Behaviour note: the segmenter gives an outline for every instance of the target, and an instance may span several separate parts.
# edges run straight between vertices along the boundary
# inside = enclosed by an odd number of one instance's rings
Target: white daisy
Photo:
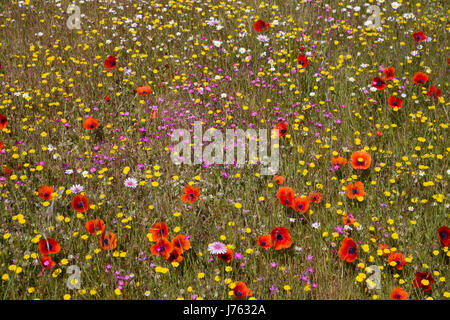
[[[71,192],[75,194],[83,192],[84,188],[84,187],[78,184],[73,185],[71,188],[70,186],[70,190],[73,191]]]
[[[137,180],[133,178],[128,178],[124,181],[124,185],[129,188],[136,188],[137,186]]]
[[[220,242],[212,242],[208,247],[208,251],[212,254],[217,254],[215,255],[221,254],[225,254],[227,251],[227,246],[224,244]]]

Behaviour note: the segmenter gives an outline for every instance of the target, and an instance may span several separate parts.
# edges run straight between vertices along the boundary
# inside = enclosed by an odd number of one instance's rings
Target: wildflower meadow
[[[286,300],[442,300],[450,299],[449,120],[449,2],[445,0],[82,0],[4,0],[0,4],[0,297],[4,300]]]

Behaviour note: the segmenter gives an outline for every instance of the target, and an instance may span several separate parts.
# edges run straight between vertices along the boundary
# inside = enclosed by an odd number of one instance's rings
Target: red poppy
[[[402,270],[404,265],[406,265],[406,262],[402,253],[397,253],[391,252],[389,257],[388,260],[389,264],[391,264],[391,262],[395,262],[395,266],[398,270]]]
[[[106,102],[110,102],[111,98],[109,95],[106,95],[104,98],[104,99]]]
[[[84,128],[88,130],[96,129],[98,126],[98,120],[92,117],[88,117],[83,123],[83,128]]]
[[[150,86],[143,86],[139,87],[134,91],[140,95],[146,95],[152,92],[152,90]]]
[[[244,298],[248,297],[252,295],[252,290],[248,288],[244,282],[238,282],[235,287],[234,286],[233,293],[234,297],[240,298]]]
[[[431,283],[435,283],[435,281],[431,273],[425,272],[416,272],[416,278],[413,282],[414,286],[422,288],[425,291],[430,291],[431,289]],[[424,280],[423,282],[421,281]],[[425,285],[424,283],[425,281]]]
[[[427,74],[421,72],[417,72],[413,77],[412,81],[416,84],[420,84],[418,85],[425,83],[428,79],[429,78]]]
[[[93,220],[89,220],[86,224],[86,231],[91,234],[94,234],[98,232],[98,231],[102,231],[102,234],[105,230],[105,224],[103,220],[101,219],[97,219]]]
[[[286,135],[287,133],[287,124],[284,122],[279,122],[274,128],[274,129],[278,130],[278,137],[282,137]]]
[[[348,198],[352,199],[360,197],[364,197],[365,193],[364,188],[364,184],[361,182],[358,181],[353,184],[354,183],[349,183],[347,186],[347,194]]]
[[[52,257],[48,255],[44,255],[40,257],[40,263],[45,269],[49,269],[53,268],[56,264],[51,258]]]
[[[376,135],[379,137],[382,137],[383,135],[384,134],[380,131],[376,131]]]
[[[0,114],[0,130],[4,129],[5,128],[6,128],[8,122],[8,118],[2,114]]]
[[[383,79],[379,77],[375,77],[372,81],[372,86],[373,86],[379,90],[381,90],[385,88],[386,86],[385,80],[384,82]]]
[[[274,229],[273,229],[271,233],[271,237],[273,245],[275,250],[279,250],[285,248],[285,249],[289,248],[292,244],[290,233],[288,229],[284,227],[278,227]]]
[[[115,56],[109,56],[105,61],[104,63],[104,67],[108,69],[114,69],[116,66],[116,62],[117,60]]]
[[[0,152],[2,150],[4,146],[1,140],[0,142]]]
[[[417,31],[412,34],[414,41],[418,43],[419,42],[423,41],[427,38],[426,37],[423,31]]]
[[[294,200],[292,207],[295,211],[299,212],[304,213],[308,210],[310,200],[307,198],[296,197]]]
[[[367,169],[370,167],[371,163],[371,157],[369,153],[365,151],[356,151],[352,153],[351,158],[351,163],[350,161],[351,166],[355,169]]]
[[[392,107],[402,108],[403,106],[403,99],[394,96],[390,96],[388,100],[388,104]]]
[[[170,241],[169,241],[165,238],[160,238],[156,243],[151,246],[151,253],[154,255],[159,255],[167,259],[173,247]]]
[[[300,65],[304,68],[306,68],[308,65],[308,60],[306,56],[302,54],[298,54],[297,61],[298,59],[298,64]]]
[[[271,248],[272,246],[272,240],[271,235],[260,235],[258,238],[258,245],[263,248],[266,249]]]
[[[257,32],[266,31],[270,26],[271,25],[267,22],[262,21],[264,20],[259,20],[254,23],[254,30]]]
[[[170,262],[181,262],[183,259],[182,252],[183,251],[175,247],[172,247],[172,248],[168,254],[167,256],[167,260]]]
[[[218,258],[227,263],[231,262],[233,260],[234,256],[234,254],[232,250],[228,247],[227,246],[227,251],[223,254],[218,254]]]
[[[348,237],[344,239],[343,239],[341,243],[341,247],[340,247],[338,252],[340,257],[342,261],[346,261],[350,263],[357,259],[357,247],[356,243],[353,238]]]
[[[408,296],[408,294],[406,291],[399,287],[395,287],[393,291],[392,291],[390,295],[392,301],[393,300],[407,300]]]
[[[181,200],[185,203],[189,202],[192,203],[198,200],[200,192],[200,190],[198,187],[194,188],[193,186],[189,185],[183,189],[184,194],[182,195],[181,196]]]
[[[348,215],[350,216],[343,216],[343,223],[346,225],[351,225],[356,221],[352,215]]]
[[[334,167],[338,167],[338,169],[346,165],[348,160],[340,156],[333,156],[331,159],[333,166]]]
[[[289,187],[280,187],[277,193],[277,197],[281,204],[288,207],[292,206],[294,199],[294,195],[295,193],[293,189]]]
[[[395,68],[393,67],[388,67],[390,68],[385,68],[383,71],[384,76],[386,81],[391,80],[395,78]]]
[[[309,201],[315,203],[320,203],[320,202],[322,198],[322,194],[318,192],[312,191],[311,191],[308,196]]]
[[[432,99],[438,100],[441,94],[441,90],[436,88],[435,86],[430,86],[428,93],[427,91],[427,96],[430,96],[434,98]]]
[[[446,226],[442,226],[437,230],[438,232],[440,240],[441,244],[441,245],[445,247],[449,247],[450,243],[450,229]]]
[[[4,170],[4,174],[5,178],[7,176],[11,176],[12,174],[12,169],[10,168],[5,167]]]
[[[111,232],[107,233],[109,234],[103,233],[101,236],[99,240],[99,243],[101,247],[105,250],[114,250],[117,246],[117,238],[115,234]]]
[[[39,198],[40,197],[45,200],[50,200],[54,197],[52,195],[53,191],[53,187],[44,185],[38,189]]]
[[[189,250],[191,246],[190,243],[189,239],[185,239],[187,238],[183,235],[181,233],[173,238],[171,242],[173,247],[174,247],[181,250],[183,252]]]
[[[275,183],[277,183],[279,185],[283,184],[284,180],[283,176],[280,176],[274,175],[273,179]]]
[[[44,255],[57,254],[60,250],[61,248],[59,244],[55,239],[51,238],[43,238],[39,241],[38,248],[39,252]]]
[[[89,202],[86,196],[82,195],[75,195],[72,201],[72,208],[81,213],[82,213],[88,210],[89,208]]]
[[[166,223],[164,222],[156,222],[150,229],[150,233],[152,234],[152,238],[155,240],[163,238],[167,238],[168,234],[168,227]]]

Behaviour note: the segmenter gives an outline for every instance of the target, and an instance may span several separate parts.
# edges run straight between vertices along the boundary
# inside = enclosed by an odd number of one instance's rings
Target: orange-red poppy
[[[114,69],[116,66],[116,62],[117,60],[115,56],[109,56],[109,57],[105,59],[104,66],[105,68],[110,69]]]
[[[92,117],[88,117],[83,123],[83,128],[84,128],[88,130],[96,129],[98,126],[98,120]]]
[[[353,238],[347,237],[342,240],[341,245],[338,252],[340,257],[342,261],[346,261],[350,263],[357,259],[357,247],[356,243]]]
[[[391,80],[395,78],[395,68],[393,67],[388,67],[390,68],[385,68],[383,71],[384,76],[386,81]]]
[[[380,90],[384,89],[386,86],[385,80],[384,82],[383,79],[377,76],[378,77],[373,78],[372,82],[372,86]]]
[[[234,297],[239,298],[244,298],[248,297],[252,295],[252,290],[248,288],[246,284],[243,282],[238,282],[234,288],[233,289],[233,293]]]
[[[399,288],[398,286],[394,288],[390,295],[392,301],[393,300],[407,300],[408,298],[408,293],[400,287]]]
[[[277,227],[272,230],[271,235],[271,239],[275,250],[285,249],[289,248],[292,244],[290,233],[288,229],[284,227]]]
[[[278,137],[282,137],[286,135],[287,133],[287,123],[283,122],[278,122],[274,129],[278,130]]]
[[[95,234],[99,231],[102,231],[102,234],[105,230],[105,224],[103,220],[101,219],[96,219],[94,220],[89,220],[86,224],[86,231],[91,234]]]
[[[378,245],[379,249],[384,253],[382,255],[385,257],[389,256],[386,254],[388,253],[383,252],[387,249],[389,249],[389,246],[386,244],[380,244]]]
[[[167,256],[167,260],[170,262],[181,262],[183,259],[182,252],[179,248],[173,247],[172,248],[168,254]]]
[[[272,247],[272,240],[271,235],[260,235],[258,238],[258,245],[263,248],[266,249],[268,249]]]
[[[261,20],[259,20],[254,23],[254,30],[257,32],[266,31],[270,26],[270,24]]]
[[[181,200],[185,203],[189,202],[192,203],[198,200],[200,192],[200,190],[198,187],[194,188],[193,186],[189,185],[183,189],[184,194],[182,195],[181,196]]]
[[[402,108],[403,106],[403,99],[402,99],[399,97],[394,96],[390,96],[388,100],[388,104],[392,107]]]
[[[189,250],[191,246],[190,243],[189,239],[186,239],[185,235],[179,234],[173,238],[171,242],[173,247],[180,249],[183,252]]]
[[[431,273],[425,272],[416,272],[416,278],[413,282],[413,283],[415,287],[419,287],[425,291],[430,291],[431,289],[431,283],[435,283],[435,281]],[[421,282],[423,281],[421,280],[426,280],[426,281]]]
[[[72,208],[81,213],[82,213],[88,210],[90,205],[87,197],[83,195],[75,195],[72,201]]]
[[[364,184],[361,182],[358,181],[353,184],[354,183],[349,183],[347,186],[347,194],[348,198],[352,199],[362,197],[364,197],[365,193],[364,188]]]
[[[231,262],[233,260],[234,256],[234,254],[232,250],[228,247],[227,246],[227,251],[223,254],[217,254],[218,258],[227,263]]]
[[[110,102],[111,98],[108,94],[104,97],[104,99],[106,102]]]
[[[135,91],[140,95],[146,95],[152,92],[152,88],[149,86],[140,86],[142,87],[138,87]]]
[[[284,206],[291,207],[294,201],[294,197],[295,193],[293,189],[289,187],[280,187],[277,193],[277,197],[280,203]]]
[[[168,234],[168,227],[166,223],[164,222],[157,222],[153,224],[153,225],[150,229],[150,233],[152,234],[152,238],[155,240],[163,238],[167,238]]]
[[[427,96],[431,96],[434,100],[438,100],[441,94],[441,90],[436,88],[435,86],[430,86],[428,93],[427,91]]]
[[[56,264],[51,258],[52,257],[48,255],[44,255],[40,257],[40,263],[45,269],[49,269],[53,268]]]
[[[5,129],[8,123],[8,118],[2,114],[0,114],[0,130],[4,129],[4,127]]]
[[[309,201],[315,203],[320,203],[320,202],[322,198],[322,194],[318,192],[312,191],[311,191],[308,196]]]
[[[356,223],[356,221],[353,216],[349,215],[347,215],[342,217],[343,223],[346,225],[352,225],[355,221]]]
[[[423,41],[427,38],[426,37],[423,31],[417,31],[412,34],[414,41],[418,43],[419,42]]]
[[[170,241],[169,241],[165,238],[160,238],[156,243],[151,246],[151,253],[154,255],[159,255],[167,259],[167,258],[173,247]]]
[[[115,234],[111,232],[106,233],[108,234],[104,233],[102,234],[99,240],[99,243],[101,247],[105,250],[114,250],[117,246],[117,238]]]
[[[412,81],[416,84],[421,85],[419,84],[424,84],[428,79],[429,78],[427,74],[422,72],[417,72],[413,77]]]
[[[0,142],[0,152],[2,150],[4,146],[1,140]]]
[[[450,228],[449,228],[446,226],[442,226],[437,230],[439,236],[441,245],[445,247],[449,247],[450,243]]]
[[[39,241],[38,248],[39,252],[43,255],[57,254],[61,249],[61,248],[58,242],[53,238],[43,238]]]
[[[279,185],[283,184],[284,180],[284,177],[283,176],[279,176],[275,175],[274,174],[273,181]]]
[[[308,60],[306,56],[302,54],[298,54],[297,61],[298,59],[298,64],[300,65],[304,68],[306,68],[308,65]]]
[[[347,164],[347,159],[340,156],[333,156],[331,159],[331,161],[333,165],[333,167],[338,167],[338,169],[341,168]]]
[[[308,210],[310,200],[307,198],[295,197],[292,207],[295,211],[299,212],[304,213]]]
[[[2,174],[6,177],[7,176],[11,176],[12,174],[12,169],[7,167],[4,168],[4,173]]]
[[[351,158],[351,163],[350,161],[351,166],[355,169],[367,169],[370,167],[371,163],[371,157],[369,153],[365,151],[356,151],[352,153]]]
[[[44,185],[38,189],[38,193],[39,197],[40,197],[45,200],[50,200],[54,197],[52,195],[53,191],[53,187]]]
[[[406,265],[406,261],[404,260],[404,256],[402,253],[396,252],[397,253],[391,252],[389,257],[388,260],[389,264],[392,264],[390,263],[395,262],[395,266],[398,270],[402,270],[404,265]]]

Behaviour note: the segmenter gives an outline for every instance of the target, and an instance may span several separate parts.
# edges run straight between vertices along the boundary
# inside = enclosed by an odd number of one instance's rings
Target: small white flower
[[[415,207],[412,206],[408,207],[408,210],[411,212],[415,211],[414,210],[414,208]]]
[[[269,37],[268,37],[265,35],[258,35],[257,38],[257,40],[264,43],[265,42],[269,41]]]
[[[316,229],[318,229],[320,227],[320,223],[318,222],[316,222],[312,224],[312,227]]]
[[[401,5],[401,4],[397,2],[393,2],[391,5],[391,6],[394,10],[399,8]]]
[[[213,44],[215,47],[220,47],[222,45],[222,41],[215,40],[214,39]]]
[[[240,48],[239,51],[240,54],[242,54],[246,53],[246,49],[244,48]]]
[[[133,178],[128,178],[124,181],[124,185],[129,188],[136,188],[137,186],[137,180]]]
[[[212,254],[223,254],[227,252],[227,246],[224,244],[220,242],[212,242],[208,247],[208,251]]]
[[[84,188],[84,187],[78,184],[76,184],[71,187],[70,186],[70,191],[71,189],[72,193],[77,194],[83,192]]]
[[[73,170],[72,169],[68,169],[64,171],[66,172],[65,173],[69,175],[73,173]]]

